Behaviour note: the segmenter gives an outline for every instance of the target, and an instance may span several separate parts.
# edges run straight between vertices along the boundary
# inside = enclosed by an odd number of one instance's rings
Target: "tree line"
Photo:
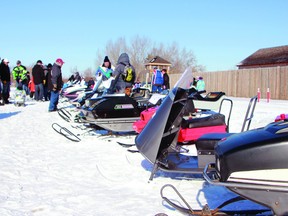
[[[195,72],[202,72],[206,70],[204,66],[197,64],[196,58],[192,51],[185,48],[181,49],[177,43],[175,42],[169,45],[165,45],[162,43],[157,44],[152,42],[152,40],[146,37],[142,37],[137,35],[132,38],[128,43],[124,37],[120,37],[114,41],[110,39],[105,46],[104,50],[98,50],[96,55],[95,65],[101,65],[103,62],[104,56],[108,56],[114,66],[116,66],[117,60],[121,53],[125,52],[129,55],[131,64],[135,67],[137,75],[138,77],[142,73],[146,73],[145,68],[145,64],[155,56],[159,56],[164,59],[172,63],[170,70],[170,74],[178,73],[182,73],[187,67],[191,66]],[[90,77],[94,75],[93,71],[91,69],[87,69],[81,73],[86,77]],[[70,71],[73,73],[74,71]]]

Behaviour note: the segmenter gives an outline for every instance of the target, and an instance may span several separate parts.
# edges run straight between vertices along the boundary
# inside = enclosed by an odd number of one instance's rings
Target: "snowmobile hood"
[[[287,169],[288,160],[287,156],[288,136],[288,121],[281,122],[271,123],[266,126],[267,127],[252,130],[237,134],[232,135],[225,140],[219,142],[215,147],[215,155],[217,163],[216,170],[220,173],[221,181],[226,181],[232,173],[239,172],[257,170]]]
[[[193,78],[191,69],[187,68],[173,89],[164,100],[156,112],[154,116],[148,123],[141,132],[135,139],[136,146],[141,154],[148,160],[152,163],[155,163],[157,159],[159,159],[170,146],[176,146],[178,135],[180,128],[183,116],[188,95],[186,89],[188,89]]]

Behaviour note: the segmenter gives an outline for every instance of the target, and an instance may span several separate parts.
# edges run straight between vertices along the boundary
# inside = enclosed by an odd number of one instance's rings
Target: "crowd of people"
[[[15,80],[17,90],[24,90],[25,94],[36,101],[50,101],[49,111],[55,111],[58,103],[58,99],[59,93],[63,85],[61,68],[64,63],[62,59],[58,58],[53,65],[50,62],[46,67],[41,60],[38,60],[32,69],[32,73],[31,74],[19,59],[16,63],[16,65],[11,72],[9,65],[10,61],[6,58],[1,60],[0,69],[0,105],[9,104],[10,92],[10,87],[13,80]]]
[[[63,82],[62,73],[61,69],[64,63],[64,61],[60,58],[56,59],[53,64],[44,65],[42,61],[38,60],[32,69],[31,74],[19,59],[16,63],[16,65],[10,72],[9,61],[7,58],[1,59],[0,70],[0,105],[9,104],[10,88],[12,81],[14,80],[16,84],[16,89],[24,90],[26,95],[36,101],[50,101],[48,109],[49,112],[56,111],[60,93],[63,88],[67,87]],[[134,66],[130,63],[130,59],[127,53],[122,53],[118,58],[115,68],[112,64],[108,56],[105,56],[102,64],[96,69],[95,76],[95,80],[91,77],[87,83],[83,80],[78,71],[70,77],[68,81],[72,85],[81,83],[84,81],[87,86],[92,89],[97,89],[101,83],[105,93],[123,93],[130,95],[133,87],[141,87],[141,83],[138,78],[136,82],[136,72]],[[165,68],[161,70],[154,68],[152,79],[152,92],[160,92],[166,89],[170,89],[169,77]]]

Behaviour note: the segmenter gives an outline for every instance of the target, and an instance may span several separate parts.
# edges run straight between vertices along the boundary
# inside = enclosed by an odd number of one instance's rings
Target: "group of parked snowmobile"
[[[210,210],[208,206],[198,211],[193,210],[173,185],[164,185],[161,191],[161,197],[174,208],[190,215],[220,215],[243,214],[259,214],[266,212],[276,215],[288,215],[288,162],[287,156],[288,142],[288,121],[286,116],[281,116],[278,120],[258,129],[249,130],[257,100],[256,96],[251,99],[247,110],[242,129],[240,133],[229,133],[229,123],[233,102],[225,96],[225,92],[210,92],[203,96],[189,87],[193,79],[192,72],[188,67],[172,89],[162,94],[152,94],[149,89],[144,88],[134,89],[130,96],[123,94],[108,94],[98,89],[90,89],[78,87],[70,87],[62,92],[63,101],[68,101],[73,105],[60,108],[58,114],[66,120],[77,122],[92,126],[96,129],[102,129],[113,132],[124,132],[131,131],[136,132],[135,145],[138,150],[153,166],[150,177],[151,181],[159,169],[165,172],[192,174],[202,174],[208,183],[223,186],[241,196],[228,201],[214,210]],[[263,205],[262,209],[226,211],[221,209],[226,205],[244,199]],[[172,187],[180,197],[187,208],[179,205],[164,196],[165,187]],[[192,144],[196,146],[197,156],[187,156],[187,149],[183,148],[183,144]],[[222,105],[227,101],[230,105],[228,117],[221,113]]]

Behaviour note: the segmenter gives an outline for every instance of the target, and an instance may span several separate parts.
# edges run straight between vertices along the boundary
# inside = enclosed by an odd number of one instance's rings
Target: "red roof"
[[[284,46],[282,46],[267,48],[260,49],[251,55],[246,58],[237,65],[239,67],[247,66],[260,65],[277,65],[285,63],[288,63],[288,45]]]
[[[156,65],[158,64],[162,65],[162,64],[166,65],[170,65],[172,64],[168,61],[158,56],[156,56],[150,60],[149,61],[146,65],[153,65],[151,64]]]

